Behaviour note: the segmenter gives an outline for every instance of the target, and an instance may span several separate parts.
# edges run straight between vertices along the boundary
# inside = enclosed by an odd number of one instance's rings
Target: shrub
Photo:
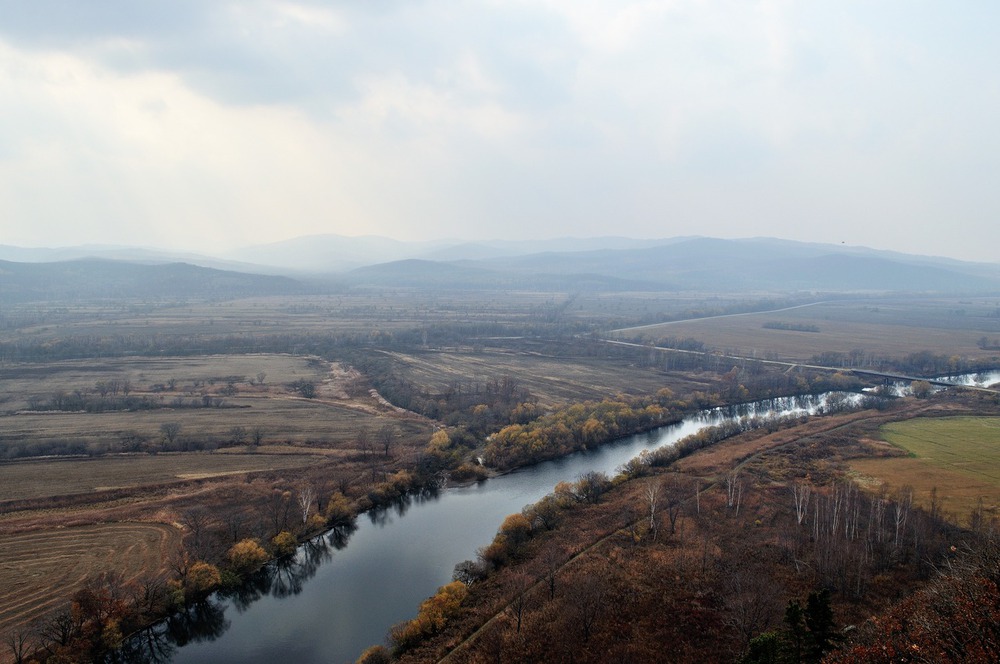
[[[249,575],[265,564],[269,557],[267,553],[255,539],[248,538],[240,541],[233,545],[227,553],[227,558],[230,568],[239,575]]]
[[[297,541],[294,535],[287,531],[282,531],[272,538],[272,543],[276,557],[287,557],[295,554],[297,547]]]

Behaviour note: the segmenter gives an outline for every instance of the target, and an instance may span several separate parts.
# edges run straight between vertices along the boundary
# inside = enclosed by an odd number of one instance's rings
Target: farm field
[[[546,407],[586,400],[597,400],[618,394],[651,394],[668,385],[677,391],[705,389],[705,385],[690,375],[668,374],[654,367],[641,368],[616,359],[585,357],[557,357],[535,352],[521,352],[488,349],[481,351],[448,351],[417,353],[393,353],[407,379],[432,392],[445,392],[451,384],[481,383],[511,375]]]
[[[0,464],[0,502],[77,494],[112,489],[157,485],[195,479],[203,479],[241,473],[268,471],[306,466],[315,461],[316,457],[300,453],[296,455],[192,453],[172,453],[153,456],[143,455],[97,459],[57,459],[41,461],[22,461]]]
[[[233,428],[260,429],[262,442],[325,447],[351,446],[359,429],[375,430],[390,420],[404,438],[429,432],[429,424],[386,408],[372,397],[348,397],[345,383],[351,379],[338,364],[285,355],[236,355],[181,358],[116,358],[105,361],[79,360],[30,365],[7,365],[0,371],[0,459],[27,456],[31,446],[74,445],[78,453],[99,454],[129,451],[125,446],[160,445],[165,424],[179,426],[174,447],[181,450],[206,449],[233,444]],[[131,396],[146,398],[159,407],[130,411],[29,410],[32,401],[44,404],[57,396],[81,392],[95,399],[98,384],[129,381]],[[316,385],[316,398],[303,398],[288,386],[295,381],[306,381]],[[203,407],[205,398],[218,405]]]
[[[807,362],[823,352],[850,353],[861,350],[861,356],[898,357],[921,351],[974,358],[989,358],[997,355],[997,351],[980,349],[977,342],[984,336],[992,338],[1000,333],[1000,319],[995,298],[970,301],[953,299],[931,300],[848,300],[827,302],[770,313],[743,314],[646,326],[616,331],[615,336],[626,338],[639,337],[652,340],[670,337],[679,339],[690,338],[703,342],[706,349],[744,356]],[[774,322],[812,328],[819,331],[765,328],[765,324]]]
[[[852,470],[864,477],[882,481],[894,490],[906,486],[914,488],[914,501],[927,508],[931,490],[936,487],[939,501],[943,501],[943,511],[954,515],[959,523],[967,523],[969,515],[982,498],[984,508],[995,514],[1000,501],[1000,417],[951,417],[945,418],[917,418],[885,425],[880,432],[886,441],[908,452],[912,456],[880,459],[857,459],[850,463]]]
[[[182,532],[172,525],[152,523],[110,523],[40,532],[36,531],[4,536],[0,541],[0,634],[49,614],[63,607],[67,598],[82,587],[87,577],[112,568],[128,581],[166,573],[166,560],[181,544]]]

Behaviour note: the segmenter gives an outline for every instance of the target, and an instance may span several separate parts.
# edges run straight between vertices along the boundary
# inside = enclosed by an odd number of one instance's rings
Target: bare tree
[[[257,382],[259,385],[263,385],[265,381],[266,377],[267,374],[263,371],[259,371],[256,375]]]
[[[14,631],[6,635],[5,642],[14,658],[14,664],[23,664],[28,656],[34,648],[30,631]]]
[[[780,603],[780,590],[764,567],[766,563],[758,559],[751,547],[744,545],[731,550],[721,562],[720,568],[723,599],[728,611],[728,620],[747,641],[766,630]]]
[[[665,483],[664,490],[664,499],[668,521],[670,525],[670,535],[674,535],[685,496],[685,493],[676,474],[669,474]]]
[[[791,486],[795,508],[797,523],[801,526],[807,516],[809,499],[811,489],[809,485],[801,482],[794,482]]]
[[[235,509],[228,512],[225,521],[226,528],[231,542],[234,544],[243,538],[244,531],[248,522],[247,514],[241,509]]]
[[[555,547],[549,546],[544,552],[542,556],[542,561],[544,565],[544,576],[549,592],[549,600],[554,599],[556,586],[556,574],[562,566],[565,555],[563,551]]]
[[[305,524],[307,522],[311,505],[314,500],[316,495],[315,488],[309,484],[304,484],[298,488],[297,495],[297,500],[301,510],[302,516],[302,523]]]
[[[255,425],[250,430],[250,436],[251,442],[254,447],[258,447],[262,444],[265,432],[264,428],[259,425]]]
[[[160,429],[169,444],[172,446],[179,435],[182,427],[180,423],[174,422],[168,422],[161,424]]]
[[[699,478],[694,478],[695,490],[696,514],[700,516],[700,504],[701,486],[701,482]]]
[[[903,488],[900,492],[893,504],[893,521],[895,528],[894,546],[897,550],[901,544],[901,539],[912,502],[912,489],[907,488]]]
[[[379,429],[376,435],[377,440],[383,449],[384,455],[387,459],[389,457],[391,449],[395,443],[396,439],[396,428],[390,424],[386,424]]]
[[[645,483],[643,489],[643,495],[645,499],[648,510],[649,525],[648,526],[653,540],[656,541],[657,531],[657,521],[656,516],[662,488],[662,483],[659,477],[651,477]]]
[[[604,574],[587,573],[575,575],[572,581],[568,584],[565,592],[569,609],[569,617],[576,622],[580,629],[583,641],[587,642],[592,634],[597,621],[606,608],[608,592],[608,580]]]
[[[274,489],[271,494],[267,502],[267,507],[272,524],[274,534],[288,528],[288,515],[291,505],[291,492],[278,489]]]
[[[524,572],[518,571],[513,574],[509,579],[507,585],[508,592],[512,597],[509,607],[514,614],[516,619],[516,632],[520,633],[522,621],[523,613],[527,605],[527,594],[534,582],[531,576]]]
[[[229,433],[232,444],[236,445],[240,445],[244,444],[247,438],[247,432],[244,426],[235,426],[230,429]]]
[[[204,508],[191,508],[183,511],[181,515],[181,523],[190,531],[190,538],[189,549],[197,560],[204,560],[209,556],[208,537],[208,531],[213,521],[211,514]]]
[[[743,484],[739,477],[739,470],[735,469],[726,476],[725,481],[727,493],[727,507],[731,508],[735,508],[735,513],[738,517],[743,490]]]
[[[374,443],[370,431],[367,429],[360,429],[356,435],[357,448],[361,450],[362,454],[366,459],[373,455],[374,451]]]

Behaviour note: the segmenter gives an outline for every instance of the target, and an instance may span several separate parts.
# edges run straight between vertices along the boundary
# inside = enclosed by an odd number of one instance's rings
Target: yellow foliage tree
[[[252,573],[261,567],[268,559],[268,554],[255,539],[249,538],[240,541],[233,545],[227,553],[227,559],[231,568],[239,574],[244,575]]]
[[[189,601],[206,595],[220,585],[221,581],[221,576],[217,567],[207,562],[199,561],[191,565],[185,579],[185,589],[184,587],[185,600]]]
[[[272,538],[272,544],[274,548],[275,555],[278,557],[284,557],[293,555],[297,547],[297,539],[288,531],[282,531]]]

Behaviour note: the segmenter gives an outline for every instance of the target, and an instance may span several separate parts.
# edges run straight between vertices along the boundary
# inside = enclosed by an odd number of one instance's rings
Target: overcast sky
[[[996,262],[1000,257],[1000,2],[910,0],[751,1],[427,0],[353,2],[0,0],[0,244],[39,246],[109,243],[214,251],[312,234],[383,235],[400,239],[512,239],[622,235],[641,238],[771,236]]]

